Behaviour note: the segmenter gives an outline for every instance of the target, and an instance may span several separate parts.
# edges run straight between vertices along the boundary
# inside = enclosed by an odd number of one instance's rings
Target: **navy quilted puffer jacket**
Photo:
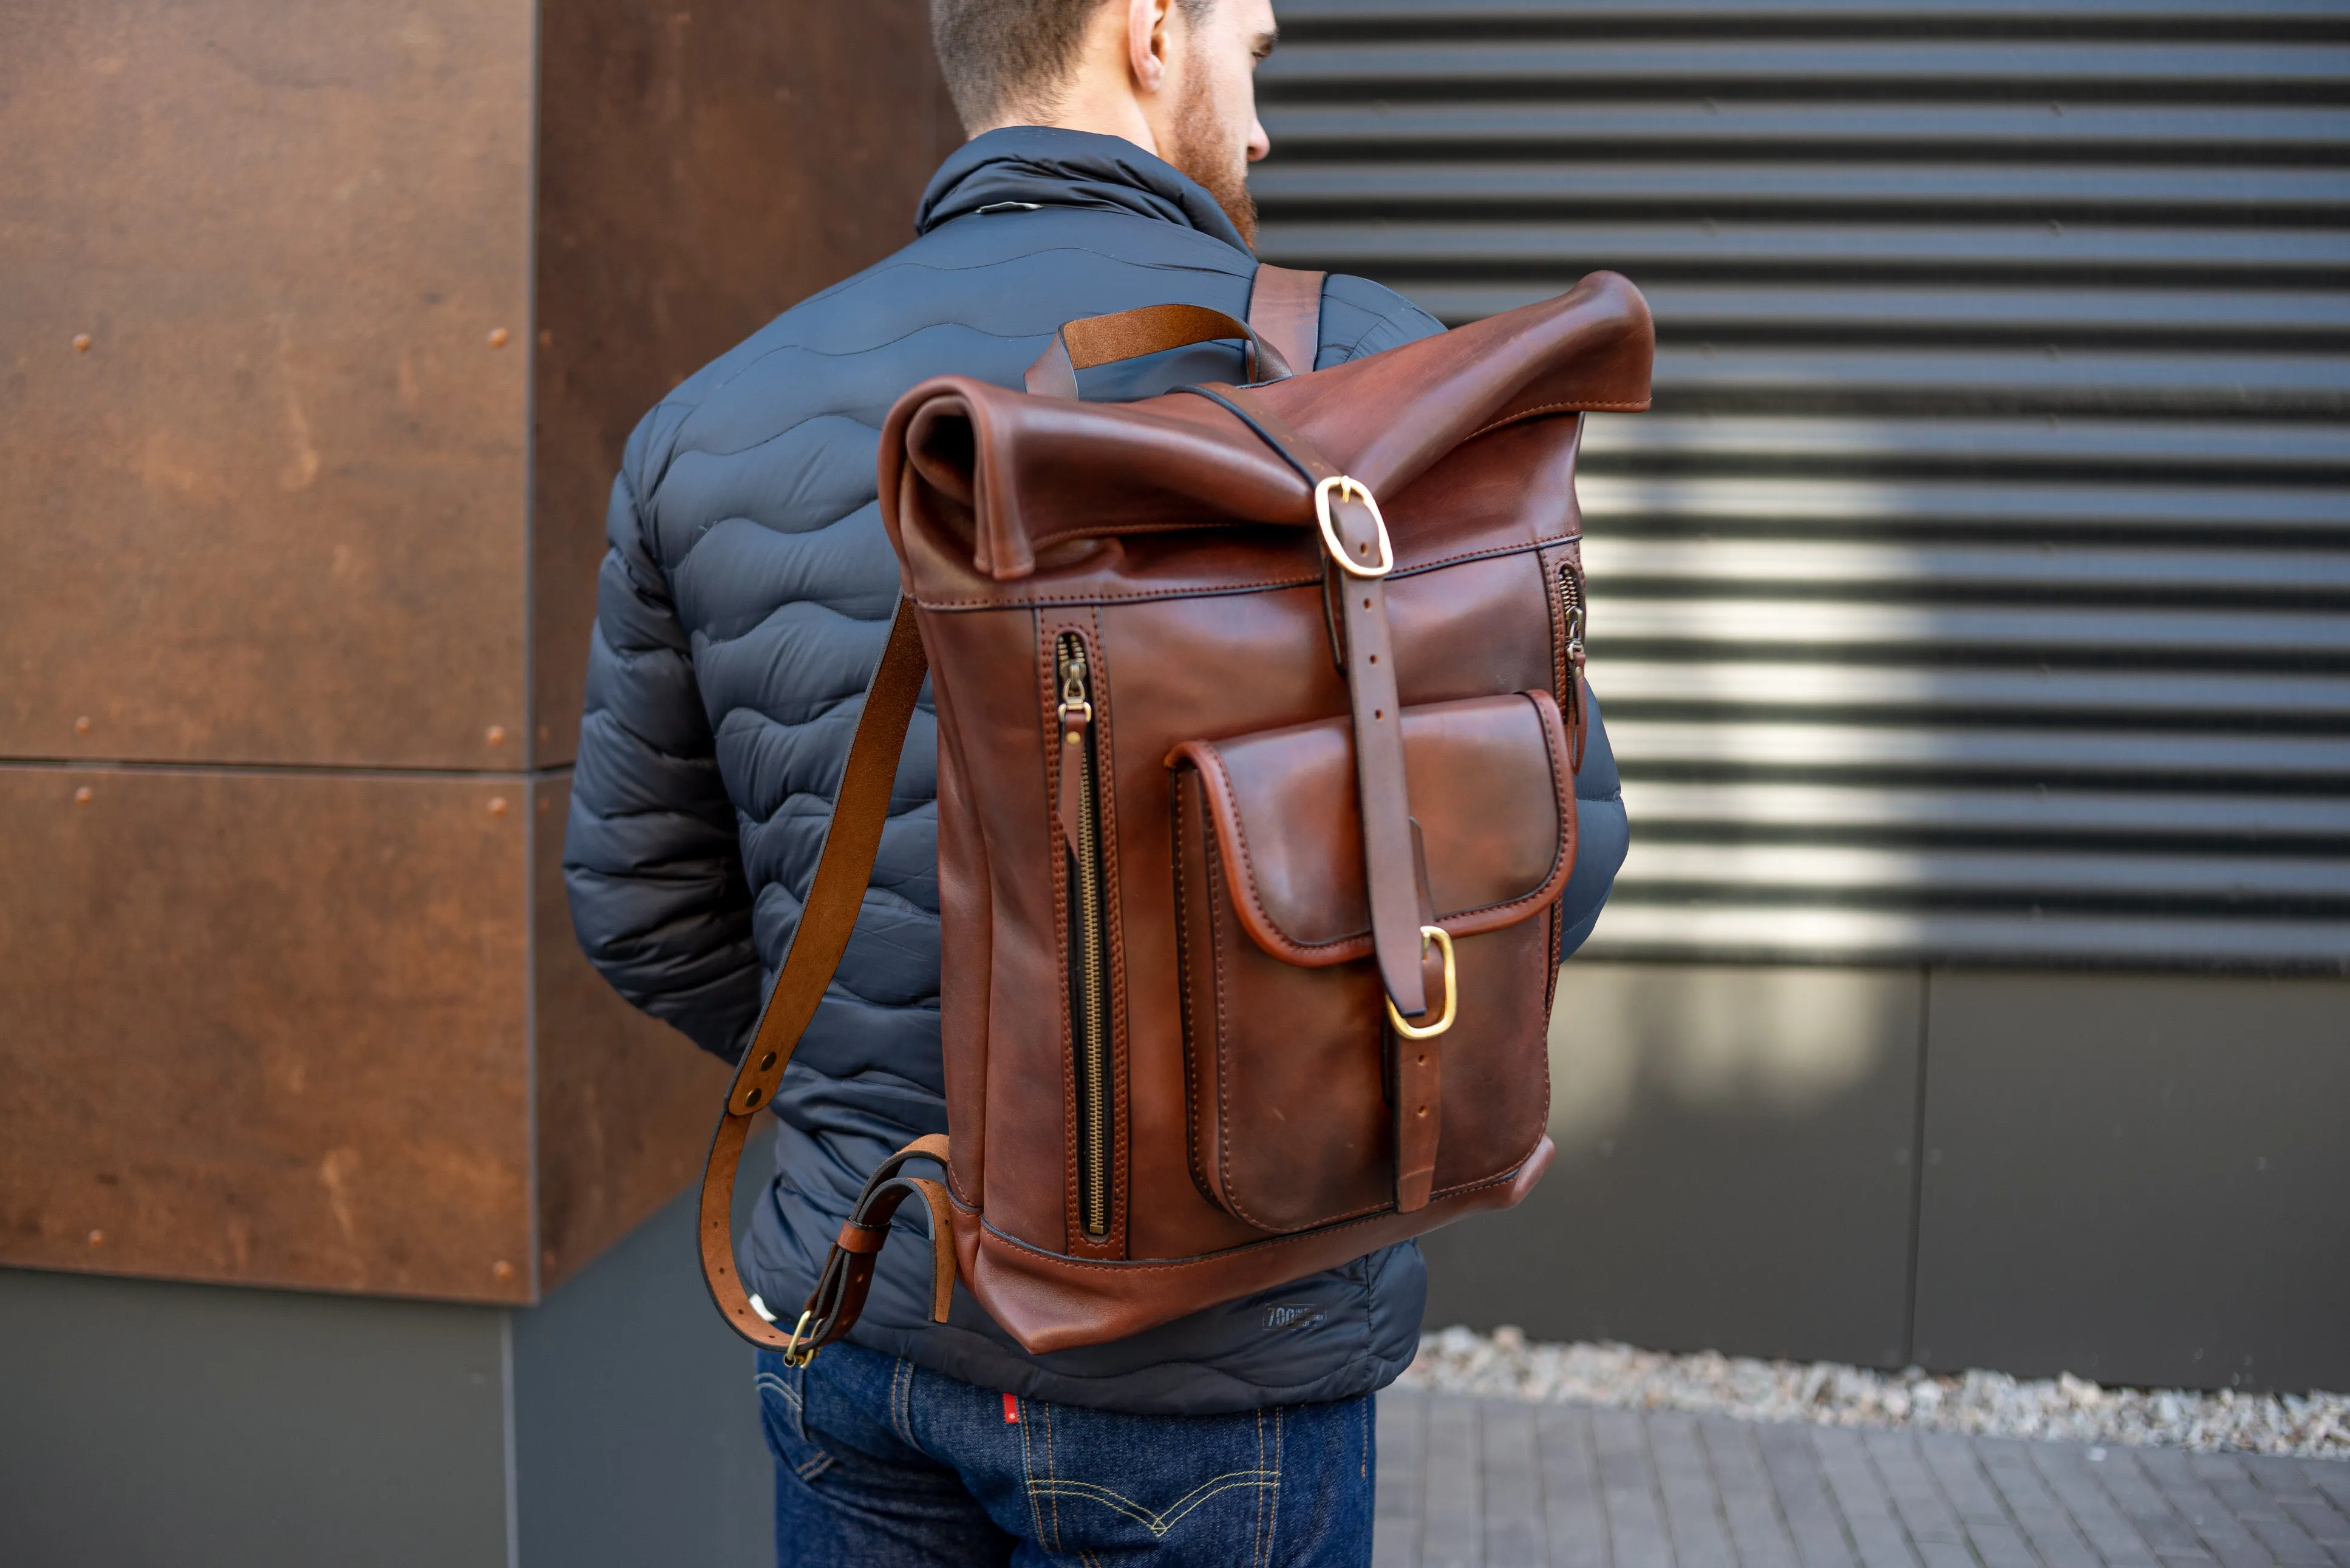
[[[1012,387],[1066,320],[1173,300],[1244,315],[1255,262],[1206,191],[1125,140],[1048,129],[1018,127],[980,136],[947,161],[921,201],[914,244],[792,309],[677,388],[636,429],[614,490],[565,858],[574,923],[589,957],[622,995],[730,1061],[739,1057],[792,937],[899,582],[875,498],[878,431],[896,397],[927,376],[961,372]],[[867,1173],[917,1135],[946,1131],[940,1038],[934,722],[926,708],[914,720],[872,885],[845,960],[777,1094],[777,1175],[752,1228],[744,1276],[779,1315],[799,1304]],[[1410,1243],[1111,1345],[1031,1357],[959,1289],[950,1324],[926,1322],[931,1254],[910,1213],[908,1239],[886,1250],[856,1341],[970,1382],[1054,1401],[1149,1413],[1207,1413],[1348,1397],[1384,1386],[1413,1355],[1425,1293],[1421,1258]],[[1440,332],[1437,321],[1378,285],[1334,275],[1325,288],[1320,366]],[[1584,848],[1566,896],[1578,943],[1605,898],[1626,839],[1611,754],[1596,728],[1581,783]],[[1085,374],[1087,397],[1128,398],[1242,373],[1232,348],[1207,346]]]

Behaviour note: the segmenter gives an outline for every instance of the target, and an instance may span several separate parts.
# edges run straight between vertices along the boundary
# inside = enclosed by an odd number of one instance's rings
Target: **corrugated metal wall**
[[[1392,284],[1455,324],[1555,292],[1598,266],[1630,275],[1655,305],[1660,344],[1654,413],[1593,421],[1584,488],[1594,601],[1592,670],[1625,773],[1635,847],[1592,950],[1618,956],[2211,963],[2350,970],[2350,5],[2335,0],[1811,1],[1284,0],[1282,46],[1261,77],[1274,157],[1256,173],[1267,259],[1359,272]]]

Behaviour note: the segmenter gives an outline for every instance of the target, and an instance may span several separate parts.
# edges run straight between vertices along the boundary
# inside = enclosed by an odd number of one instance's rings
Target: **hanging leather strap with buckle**
[[[899,759],[929,666],[910,600],[899,600],[878,672],[868,691],[811,891],[781,974],[733,1080],[707,1160],[700,1199],[700,1246],[706,1285],[724,1318],[743,1336],[764,1347],[797,1353],[793,1337],[754,1307],[735,1268],[730,1214],[734,1178],[754,1116],[772,1100],[793,1051],[822,1000],[860,912],[886,821]],[[954,1268],[951,1234],[943,1223],[942,1202],[933,1206],[938,1265],[951,1288]],[[908,1158],[930,1140],[919,1140],[892,1159]],[[928,1157],[943,1160],[946,1139]]]

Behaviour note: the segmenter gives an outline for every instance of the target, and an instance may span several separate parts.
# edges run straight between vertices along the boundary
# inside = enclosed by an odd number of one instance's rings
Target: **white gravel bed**
[[[1978,1435],[2350,1459],[2350,1396],[2324,1393],[2285,1395],[2106,1388],[2067,1375],[2053,1380],[2022,1380],[1994,1371],[1936,1376],[1915,1367],[1891,1375],[1834,1363],[1765,1362],[1708,1352],[1679,1355],[1612,1344],[1535,1344],[1509,1325],[1488,1336],[1457,1326],[1422,1336],[1419,1355],[1398,1386],[1435,1392],[1721,1414],[1752,1419],[1896,1428]]]

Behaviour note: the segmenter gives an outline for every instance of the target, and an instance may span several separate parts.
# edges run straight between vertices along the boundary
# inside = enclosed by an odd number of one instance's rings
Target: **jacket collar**
[[[1166,162],[1122,138],[1047,127],[1003,127],[972,139],[949,157],[931,180],[916,214],[917,234],[925,234],[948,222],[1000,203],[1094,208],[1125,212],[1188,226],[1250,254],[1240,234],[1206,190]]]

